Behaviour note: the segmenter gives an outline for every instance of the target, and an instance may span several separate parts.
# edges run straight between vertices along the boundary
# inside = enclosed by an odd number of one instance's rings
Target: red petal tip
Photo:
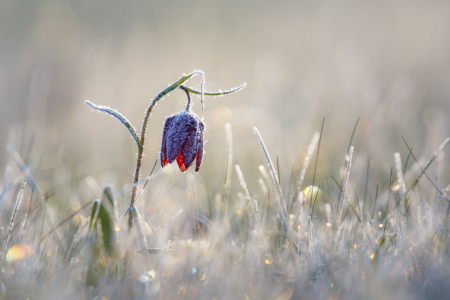
[[[180,153],[177,158],[176,161],[177,159],[177,163],[179,167],[182,172],[186,171],[188,169],[185,166],[184,162],[183,161],[183,157],[182,159],[181,153]]]

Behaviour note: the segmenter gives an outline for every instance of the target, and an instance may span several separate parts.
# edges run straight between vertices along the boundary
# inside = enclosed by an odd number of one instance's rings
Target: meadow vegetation
[[[43,192],[30,162],[34,147],[32,138],[25,154],[19,153],[11,145],[7,148],[12,161],[6,168],[0,198],[2,204],[1,257],[1,297],[11,299],[310,299],[378,299],[387,297],[401,299],[440,298],[448,293],[449,267],[449,235],[450,185],[442,189],[444,170],[442,164],[449,138],[445,139],[427,159],[417,159],[413,149],[403,140],[408,152],[406,158],[394,152],[395,164],[379,183],[370,180],[371,160],[367,160],[362,180],[354,180],[353,156],[359,150],[352,146],[359,119],[350,133],[348,153],[342,153],[341,174],[325,174],[325,178],[318,178],[316,171],[321,161],[321,142],[326,121],[324,117],[320,130],[314,134],[300,166],[280,166],[278,156],[270,153],[259,130],[254,127],[255,139],[260,143],[260,153],[247,154],[259,156],[261,164],[242,168],[233,159],[233,131],[230,124],[224,124],[225,157],[214,157],[225,161],[222,186],[214,190],[209,188],[202,196],[196,190],[197,177],[190,170],[175,181],[170,177],[179,170],[175,162],[159,170],[156,161],[149,176],[141,178],[138,168],[132,185],[98,185],[93,174],[88,174],[51,185]],[[126,126],[137,146],[139,168],[143,158],[142,152],[145,132],[139,137],[127,119],[115,110],[86,101],[91,108],[110,114]],[[199,71],[184,76],[157,95],[146,114],[147,122],[156,102],[179,86],[187,92],[216,96],[220,94],[185,88],[181,84]],[[164,197],[177,185],[185,186],[184,198],[187,203],[181,206],[164,203]],[[146,197],[139,202],[142,191],[156,188],[160,191],[159,196]],[[259,170],[250,181],[258,183],[248,189],[248,168]],[[70,203],[55,202],[51,199],[65,193]],[[281,173],[290,173],[288,182],[281,181]],[[304,182],[309,168],[312,175],[310,184]],[[159,176],[160,180],[157,188],[154,183]],[[433,164],[435,172],[430,173]]]

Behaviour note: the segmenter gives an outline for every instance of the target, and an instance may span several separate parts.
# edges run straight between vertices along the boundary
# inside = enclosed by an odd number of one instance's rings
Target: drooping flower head
[[[170,116],[166,118],[163,131],[160,158],[162,167],[176,160],[181,171],[184,172],[190,167],[194,160],[196,160],[196,167],[195,171],[198,172],[202,162],[204,145],[203,138],[204,125],[197,115],[191,111],[191,106],[189,92],[182,86],[179,87],[186,92],[188,99],[188,103],[186,109],[176,114]]]

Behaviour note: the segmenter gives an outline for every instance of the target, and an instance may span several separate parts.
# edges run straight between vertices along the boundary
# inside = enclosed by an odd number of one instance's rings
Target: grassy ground
[[[325,178],[318,177],[316,172],[322,158],[320,130],[315,134],[302,163],[292,168],[287,182],[281,181],[281,173],[290,170],[280,165],[278,157],[270,154],[264,143],[262,134],[255,128],[255,140],[260,141],[261,164],[242,168],[233,161],[233,146],[232,127],[227,123],[224,133],[226,151],[223,186],[215,189],[206,186],[205,191],[198,192],[198,177],[192,170],[182,175],[174,163],[159,171],[159,165],[150,179],[140,182],[138,192],[145,185],[144,192],[131,212],[133,229],[129,232],[126,212],[130,186],[118,193],[126,183],[101,186],[96,181],[97,174],[86,174],[77,177],[57,168],[52,169],[54,181],[46,184],[45,190],[38,185],[39,175],[31,169],[30,158],[34,148],[32,140],[25,154],[19,154],[11,145],[8,150],[12,160],[6,169],[1,196],[2,209],[1,296],[5,299],[311,299],[379,299],[386,298],[405,299],[444,298],[448,294],[449,266],[449,187],[442,189],[444,156],[448,138],[426,159],[417,160],[413,148],[405,158],[393,153],[395,164],[389,172],[380,175],[382,182],[373,182],[371,160],[359,171],[354,165],[354,155],[358,150],[350,146],[348,153],[342,153],[341,175],[326,174]],[[165,203],[174,194],[185,202]],[[260,170],[249,181],[248,168]],[[312,174],[307,185],[304,178],[308,171]],[[256,182],[250,189],[245,182]],[[156,189],[150,197],[145,192]],[[350,142],[358,128],[356,123]],[[364,174],[362,178],[355,178],[355,174]]]

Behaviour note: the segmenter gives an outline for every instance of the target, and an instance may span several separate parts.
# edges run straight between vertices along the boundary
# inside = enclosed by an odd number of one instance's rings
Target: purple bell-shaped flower
[[[186,171],[191,165],[195,158],[196,162],[196,166],[195,170],[197,173],[202,163],[203,153],[203,149],[204,143],[203,138],[204,124],[195,113],[191,112],[190,98],[189,93],[184,87],[180,86],[186,93],[188,97],[187,109],[166,118],[163,131],[160,158],[162,167],[172,162],[176,159],[179,167],[182,172]]]

